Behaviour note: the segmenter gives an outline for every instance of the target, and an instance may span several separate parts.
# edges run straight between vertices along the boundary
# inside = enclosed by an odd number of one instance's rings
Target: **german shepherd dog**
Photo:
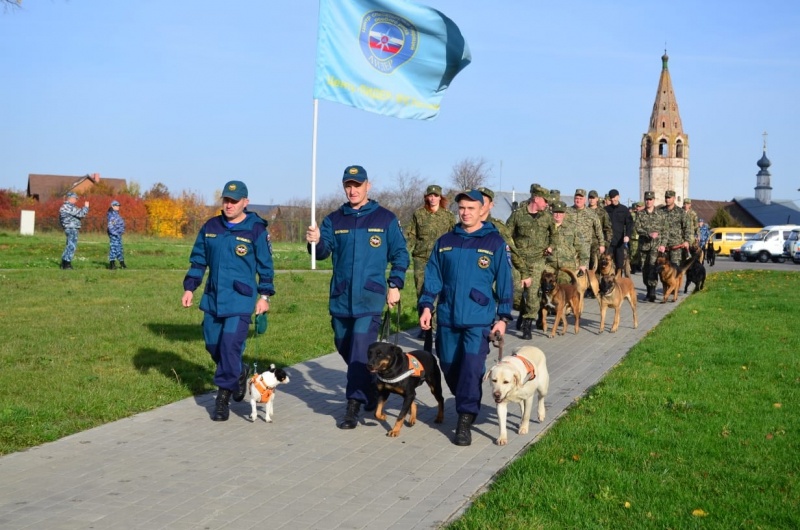
[[[404,421],[410,412],[409,426],[413,426],[416,422],[417,408],[416,399],[416,388],[424,383],[427,384],[437,402],[438,408],[435,423],[442,423],[444,415],[444,401],[442,387],[441,371],[434,356],[427,351],[417,350],[407,353],[397,346],[386,342],[375,342],[369,346],[367,367],[368,371],[376,375],[378,399],[375,418],[381,421],[387,420],[384,408],[390,394],[395,393],[403,396],[403,403],[393,428],[387,434],[390,438],[399,436]]]
[[[662,283],[663,295],[662,303],[666,303],[670,295],[673,295],[672,303],[677,301],[678,293],[685,273],[697,259],[698,255],[694,254],[683,266],[679,268],[673,265],[669,260],[666,254],[660,253],[656,260],[656,270]]]
[[[687,293],[690,283],[694,283],[695,286],[693,292],[695,293],[703,289],[706,276],[706,270],[704,264],[703,250],[699,246],[695,244],[690,249],[694,261],[686,272],[686,281],[684,290],[684,294]]]
[[[548,308],[552,308],[555,313],[555,321],[549,337],[554,338],[560,323],[564,323],[560,335],[566,334],[567,324],[566,313],[567,307],[570,307],[575,317],[574,332],[578,334],[580,326],[580,320],[583,291],[578,286],[578,278],[575,272],[567,268],[559,268],[571,277],[572,284],[557,283],[558,273],[544,271],[541,276],[540,285],[542,296],[541,316],[544,334],[547,334],[547,320]]]
[[[637,302],[635,290],[632,279],[622,276],[622,270],[614,272],[608,273],[601,276],[599,285],[600,291],[599,301],[600,305],[600,326],[599,333],[605,332],[605,321],[606,311],[609,307],[615,310],[614,318],[612,326],[610,330],[613,333],[617,331],[620,321],[620,314],[623,300],[627,300],[632,309],[634,329],[638,327],[638,317],[636,307]]]
[[[710,238],[706,245],[705,259],[709,266],[715,266],[716,251],[713,244],[713,242]]]

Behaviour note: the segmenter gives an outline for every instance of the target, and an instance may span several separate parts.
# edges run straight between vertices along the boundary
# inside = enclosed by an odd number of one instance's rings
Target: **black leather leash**
[[[384,312],[379,335],[379,340],[383,342],[388,342],[388,338],[391,333],[391,309],[387,306],[385,312]],[[398,343],[398,337],[400,329],[400,319],[402,311],[401,308],[401,303],[399,300],[396,305],[397,309],[396,313],[397,317],[395,338],[393,343],[396,347]]]

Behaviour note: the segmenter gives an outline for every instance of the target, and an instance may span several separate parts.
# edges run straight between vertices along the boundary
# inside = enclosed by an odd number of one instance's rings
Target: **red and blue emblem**
[[[359,39],[362,52],[370,65],[380,72],[389,74],[410,60],[415,53],[419,42],[419,33],[415,26],[408,20],[393,13],[378,11],[372,11],[363,16]]]

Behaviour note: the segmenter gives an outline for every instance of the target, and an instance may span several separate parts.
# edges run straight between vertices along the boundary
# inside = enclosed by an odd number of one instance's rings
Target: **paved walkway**
[[[368,416],[355,431],[342,431],[335,427],[344,410],[344,363],[333,353],[289,368],[291,383],[278,387],[274,423],[248,422],[249,403],[233,404],[230,421],[215,423],[208,419],[215,395],[207,393],[21,452],[0,458],[0,527],[6,530],[29,528],[68,529],[340,529],[433,529],[459,516],[496,474],[547,430],[573,401],[598,381],[677,304],[638,304],[639,329],[633,330],[629,306],[624,305],[619,332],[598,334],[598,303],[587,299],[582,332],[549,339],[538,332],[530,343],[546,351],[551,379],[545,422],[532,421],[529,435],[518,436],[519,408],[510,406],[508,446],[494,445],[498,430],[495,408],[484,386],[484,406],[473,431],[473,445],[459,448],[451,443],[456,417],[453,400],[446,388],[445,424],[434,425],[435,403],[426,386],[420,387],[418,425],[404,428],[399,438],[385,437],[388,425]],[[505,353],[524,343],[514,329],[507,335]],[[404,332],[397,340],[406,349],[418,349],[420,343]],[[397,414],[401,398],[392,395],[388,409],[390,423]],[[488,364],[497,358],[493,348]]]

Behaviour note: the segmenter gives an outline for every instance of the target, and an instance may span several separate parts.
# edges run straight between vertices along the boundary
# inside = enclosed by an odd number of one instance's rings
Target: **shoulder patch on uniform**
[[[491,259],[487,256],[482,256],[484,255],[478,257],[478,266],[483,269],[484,269],[488,268],[491,264]]]

